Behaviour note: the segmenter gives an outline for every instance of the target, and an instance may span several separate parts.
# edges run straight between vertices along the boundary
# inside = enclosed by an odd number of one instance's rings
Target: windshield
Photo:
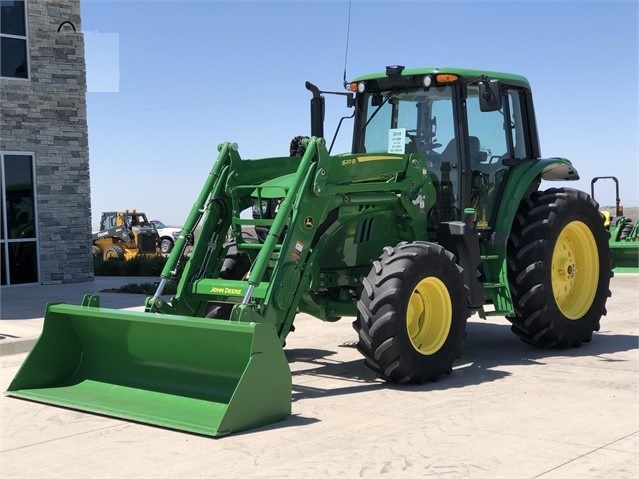
[[[358,96],[357,115],[353,147],[353,153],[389,153],[400,154],[421,153],[437,194],[436,203],[431,216],[437,215],[437,222],[461,219],[463,195],[465,204],[476,209],[477,228],[490,229],[494,223],[493,210],[509,168],[503,163],[503,159],[518,160],[526,158],[529,153],[525,132],[523,91],[514,87],[503,88],[503,107],[496,111],[482,111],[479,102],[479,86],[471,84],[462,89],[452,85],[391,89],[380,92],[366,92]],[[464,115],[457,119],[455,104],[464,108]],[[456,125],[459,125],[459,134],[465,143],[460,146],[456,134]],[[465,184],[461,185],[462,171],[466,171]],[[464,91],[465,99],[457,98]]]
[[[356,127],[355,153],[408,153],[412,152],[439,153],[438,149],[445,145],[454,137],[452,101],[452,89],[448,86],[430,88],[427,92],[422,88],[395,90],[379,93],[373,92],[365,94],[362,113],[359,117],[359,123]]]
[[[373,92],[364,94],[363,101],[359,106],[360,110],[355,131],[354,153],[423,153],[429,174],[438,193],[436,203],[437,218],[432,217],[434,222],[458,220],[460,216],[460,198],[459,193],[460,165],[455,137],[455,126],[453,92],[453,87],[447,86],[430,87],[427,91],[422,87],[412,89],[392,90],[380,93]]]

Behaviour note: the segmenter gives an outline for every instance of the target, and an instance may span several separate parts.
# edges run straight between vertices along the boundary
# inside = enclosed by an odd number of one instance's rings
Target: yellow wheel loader
[[[103,212],[101,218],[99,231],[93,233],[93,254],[97,257],[102,257],[105,261],[111,259],[122,259],[129,260],[141,255],[148,256],[155,256],[159,255],[158,245],[159,237],[155,226],[147,220],[145,213],[134,210]]]

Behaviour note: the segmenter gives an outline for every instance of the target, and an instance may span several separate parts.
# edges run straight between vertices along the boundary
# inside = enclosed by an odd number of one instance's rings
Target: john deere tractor
[[[605,314],[611,276],[608,237],[597,203],[587,193],[562,186],[541,189],[542,183],[578,180],[577,169],[565,158],[541,158],[530,86],[523,76],[479,70],[393,67],[347,82],[345,92],[325,92],[308,82],[305,87],[312,93],[310,136],[296,138],[289,156],[256,159],[242,158],[236,143],[224,142],[163,271],[157,292],[146,300],[144,312],[99,309],[99,296],[87,296],[81,306],[53,304],[47,308],[43,334],[8,389],[8,395],[214,436],[268,424],[287,417],[291,411],[291,374],[282,348],[299,312],[330,322],[350,316],[365,364],[382,380],[399,383],[423,383],[450,374],[461,350],[468,317],[475,313],[484,318],[495,315],[508,317],[514,334],[530,345],[541,347],[575,347],[590,341]],[[332,155],[324,138],[324,97],[329,94],[343,95],[354,120],[351,152]],[[194,229],[200,229],[190,257],[181,255]],[[168,299],[163,293],[168,282],[176,282],[178,292]]]

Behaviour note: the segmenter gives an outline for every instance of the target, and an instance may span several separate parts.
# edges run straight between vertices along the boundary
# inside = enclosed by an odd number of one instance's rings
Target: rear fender
[[[538,190],[542,180],[551,181],[573,181],[579,179],[579,174],[570,161],[564,158],[550,158],[548,159],[530,159],[509,163],[510,168],[507,179],[497,205],[497,210],[494,214],[494,229],[491,235],[482,245],[482,254],[494,257],[493,261],[485,263],[488,282],[497,282],[508,285],[506,266],[507,245],[514,219],[519,207],[520,203],[532,193]]]
[[[574,181],[579,179],[579,174],[570,161],[564,158],[551,158],[547,159],[523,160],[512,166],[498,206],[492,244],[505,246],[515,215],[522,200],[538,189],[541,180],[552,181]]]

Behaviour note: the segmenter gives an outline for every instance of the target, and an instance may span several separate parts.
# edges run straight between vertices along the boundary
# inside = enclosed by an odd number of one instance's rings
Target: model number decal
[[[405,156],[401,155],[393,155],[395,156],[387,155],[368,155],[364,156],[351,158],[346,158],[341,161],[341,166],[348,166],[366,162],[376,161],[397,160],[403,160]]]

